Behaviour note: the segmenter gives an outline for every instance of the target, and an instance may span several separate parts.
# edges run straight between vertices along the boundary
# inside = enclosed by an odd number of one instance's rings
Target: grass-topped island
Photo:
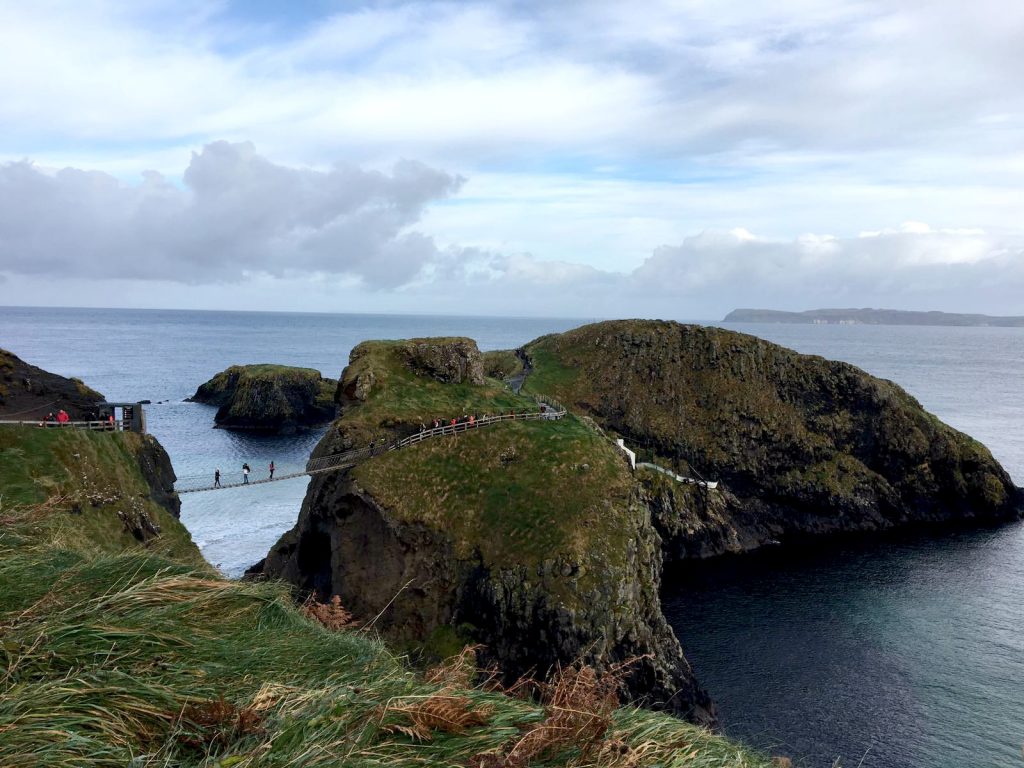
[[[192,397],[191,401],[218,406],[215,418],[215,426],[232,429],[246,429],[277,433],[289,433],[300,429],[322,425],[333,419],[335,414],[334,395],[337,381],[322,377],[318,370],[270,364],[231,366],[200,386]]]
[[[480,643],[483,662],[496,664],[507,682],[527,673],[542,675],[580,658],[602,670],[628,660],[624,690],[636,700],[709,724],[714,718],[713,704],[696,682],[676,640],[660,612],[660,546],[647,510],[639,501],[626,459],[594,425],[570,415],[557,421],[507,421],[456,436],[438,438],[382,455],[350,471],[314,476],[295,528],[281,539],[261,566],[262,572],[323,596],[337,594],[354,615],[371,621],[397,643],[440,658],[468,643]],[[391,442],[437,420],[538,411],[538,400],[513,393],[500,382],[483,376],[483,358],[471,340],[455,338],[363,343],[354,349],[338,387],[341,413],[313,455],[330,455],[377,440]]]

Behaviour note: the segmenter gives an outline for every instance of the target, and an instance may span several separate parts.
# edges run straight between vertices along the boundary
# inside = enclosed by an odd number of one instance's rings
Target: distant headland
[[[723,322],[856,325],[854,324],[887,325],[969,326],[1024,327],[1024,316],[992,316],[981,314],[950,313],[937,311],[912,311],[864,308],[837,309],[833,308],[793,312],[763,309],[741,309],[734,310],[724,317]]]

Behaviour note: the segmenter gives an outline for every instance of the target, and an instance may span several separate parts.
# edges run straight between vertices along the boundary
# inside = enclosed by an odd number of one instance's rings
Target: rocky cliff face
[[[527,386],[555,397],[621,435],[645,456],[687,474],[691,468],[724,482],[723,492],[712,496],[711,505],[659,483],[649,497],[675,556],[704,556],[747,549],[792,535],[883,529],[912,523],[961,521],[992,522],[1018,518],[1024,508],[1022,494],[982,444],[940,422],[895,383],[875,378],[848,364],[802,355],[751,336],[716,329],[652,321],[613,321],[539,339],[527,347],[535,368]]]
[[[334,380],[321,378],[320,372],[310,369],[271,365],[231,366],[199,387],[192,401],[220,406],[214,421],[220,427],[284,433],[329,422],[335,416],[334,393],[337,384]]]
[[[313,477],[296,526],[273,547],[260,570],[324,597],[337,593],[345,606],[394,638],[430,646],[445,638],[484,644],[483,661],[496,663],[508,680],[584,659],[600,667],[635,658],[627,684],[629,698],[706,723],[714,722],[714,707],[695,679],[660,609],[661,541],[622,457],[595,430],[572,418],[559,422],[511,422],[449,438],[440,438],[378,457],[348,473],[330,473]],[[413,359],[405,343],[367,344],[357,347],[338,387],[343,413],[325,438],[318,454],[352,442],[353,436],[401,428],[419,412],[494,412],[536,410],[536,404],[492,385],[474,383],[479,356],[474,345],[457,348],[443,339],[433,351],[428,340],[417,340]]]
[[[62,409],[68,412],[72,420],[89,420],[99,418],[99,403],[104,401],[104,396],[93,390],[77,379],[69,379],[49,372],[27,363],[11,353],[0,349],[0,419],[41,420],[51,412],[55,414]]]
[[[156,438],[151,435],[138,435],[140,444],[135,452],[139,468],[150,490],[149,498],[155,503],[161,506],[175,518],[180,518],[180,498],[174,490],[174,483],[177,479],[169,455]]]

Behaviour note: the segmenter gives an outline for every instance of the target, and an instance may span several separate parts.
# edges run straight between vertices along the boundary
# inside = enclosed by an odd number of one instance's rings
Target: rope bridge
[[[222,473],[222,481],[217,485],[212,480],[212,473],[181,478],[175,484],[175,490],[180,494],[253,486],[350,468],[378,455],[407,447],[432,438],[453,435],[506,421],[541,420],[559,420],[567,414],[563,407],[555,407],[544,404],[541,411],[487,416],[471,421],[465,421],[427,429],[391,443],[379,441],[365,447],[309,460],[304,467],[275,472],[273,477],[262,477],[258,479],[225,481]]]

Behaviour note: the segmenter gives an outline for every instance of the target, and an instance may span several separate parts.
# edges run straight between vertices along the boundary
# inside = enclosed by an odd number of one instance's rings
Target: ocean
[[[809,767],[939,768],[1024,766],[1024,639],[1024,525],[991,530],[830,542],[805,551],[789,549],[701,564],[668,575],[663,596],[665,611],[700,679],[718,703],[725,733]],[[49,371],[80,378],[112,400],[149,400],[148,426],[169,452],[178,477],[237,473],[245,461],[260,475],[272,460],[281,472],[303,463],[320,435],[316,431],[289,437],[269,437],[213,429],[213,407],[183,401],[204,381],[231,364],[270,362],[316,368],[331,378],[339,375],[353,346],[364,339],[459,334],[475,338],[482,349],[512,348],[545,333],[567,330],[588,320],[33,308],[0,308],[0,346]],[[984,442],[1019,484],[1024,482],[1024,329],[715,324],[766,338],[802,352],[844,360],[899,383],[939,418]],[[308,481],[299,479],[247,489],[184,495],[181,516],[206,557],[231,577],[259,559],[294,522]]]

